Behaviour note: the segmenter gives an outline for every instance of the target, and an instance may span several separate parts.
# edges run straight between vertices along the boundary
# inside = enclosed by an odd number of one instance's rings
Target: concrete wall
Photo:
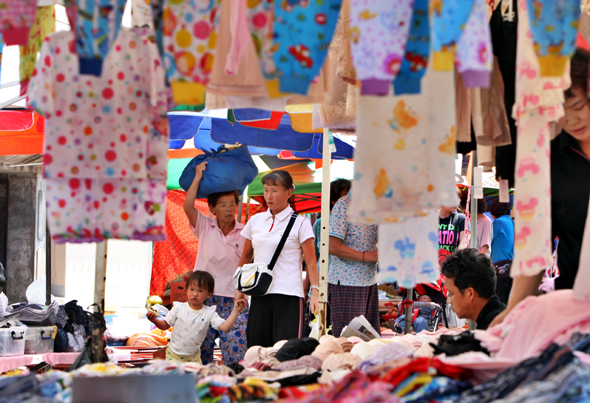
[[[9,182],[8,227],[8,247],[6,268],[7,272],[7,295],[10,302],[16,302],[25,301],[25,293],[28,286],[34,280],[36,256],[36,223],[37,173],[1,174],[2,177],[8,178]]]

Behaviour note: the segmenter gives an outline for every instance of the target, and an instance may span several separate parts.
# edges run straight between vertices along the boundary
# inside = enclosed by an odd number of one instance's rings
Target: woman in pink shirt
[[[201,270],[210,273],[215,281],[215,294],[205,301],[205,305],[212,306],[217,306],[217,312],[223,319],[227,319],[231,313],[234,303],[235,288],[233,282],[233,275],[238,265],[246,239],[240,235],[244,225],[236,221],[236,213],[239,200],[239,195],[238,191],[211,194],[207,197],[210,210],[215,217],[211,218],[202,215],[194,206],[197,192],[208,162],[204,162],[197,166],[194,180],[187,193],[184,205],[184,209],[191,225],[191,229],[199,242],[199,247],[194,270]],[[220,331],[210,328],[201,347],[201,359],[204,365],[213,361],[213,350],[216,338],[219,338],[224,364],[228,365],[242,360],[247,349],[246,332],[249,309],[247,306],[239,315],[234,326],[227,332]]]

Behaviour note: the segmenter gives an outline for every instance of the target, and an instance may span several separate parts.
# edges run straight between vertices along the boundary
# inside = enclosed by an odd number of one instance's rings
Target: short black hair
[[[571,86],[565,92],[565,98],[570,98],[575,97],[574,90],[581,90],[585,95],[588,90],[588,75],[589,69],[590,53],[584,49],[580,48],[577,48],[571,60],[570,68]]]
[[[472,287],[481,298],[488,299],[492,298],[495,294],[496,284],[496,273],[491,261],[485,254],[481,254],[475,249],[467,248],[469,249],[458,250],[446,258],[442,264],[441,273],[447,278],[451,278],[461,293],[467,288]]]
[[[349,191],[351,188],[351,181],[343,178],[339,178],[331,182],[330,187],[330,210],[332,210],[333,206],[339,200],[340,196],[343,191]]]
[[[294,189],[293,179],[288,171],[282,170],[276,170],[264,175],[261,179],[262,185],[278,186],[282,186],[285,190]]]
[[[203,271],[196,270],[189,276],[185,284],[187,291],[191,284],[194,284],[212,294],[214,293],[215,285],[215,281],[213,277],[210,273]]]
[[[484,213],[488,211],[488,206],[486,201],[485,198],[480,198],[482,199],[476,199],[477,201],[477,212],[480,213]]]
[[[207,198],[208,205],[211,209],[212,208],[216,207],[217,203],[221,197],[229,195],[233,195],[235,199],[236,205],[239,205],[239,200],[240,196],[238,190],[233,190],[235,191],[226,192],[222,192],[210,194]]]
[[[511,203],[500,203],[499,199],[493,199],[490,205],[490,211],[493,216],[497,218],[498,218],[505,215],[510,215],[512,207]]]

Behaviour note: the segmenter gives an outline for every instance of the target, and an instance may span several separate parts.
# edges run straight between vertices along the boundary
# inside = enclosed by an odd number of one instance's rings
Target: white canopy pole
[[[330,217],[330,182],[331,154],[329,141],[330,133],[329,129],[323,129],[323,171],[322,186],[321,209],[321,234],[319,272],[319,310],[318,314],[319,328],[319,335],[322,336],[327,333],[326,325],[327,321],[327,283],[328,271],[329,239]],[[334,335],[337,337],[340,335]]]
[[[107,255],[108,249],[107,245],[108,241],[105,240],[96,244],[95,271],[94,298],[94,303],[98,305],[93,308],[95,313],[104,316],[105,298],[105,285],[106,277]],[[92,341],[92,354],[95,362],[103,362],[102,358],[104,354],[104,344],[102,322],[95,317],[93,320]]]

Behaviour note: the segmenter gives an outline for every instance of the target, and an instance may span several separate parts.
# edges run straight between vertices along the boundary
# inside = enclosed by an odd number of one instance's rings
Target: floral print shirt
[[[376,250],[378,239],[378,225],[357,224],[348,222],[347,214],[351,199],[349,195],[339,198],[330,215],[330,235],[342,239],[344,245],[354,250],[367,252]],[[369,262],[360,262],[342,259],[332,254],[329,271],[328,282],[335,285],[358,286],[370,286],[376,283],[375,278],[377,270],[377,264]]]

